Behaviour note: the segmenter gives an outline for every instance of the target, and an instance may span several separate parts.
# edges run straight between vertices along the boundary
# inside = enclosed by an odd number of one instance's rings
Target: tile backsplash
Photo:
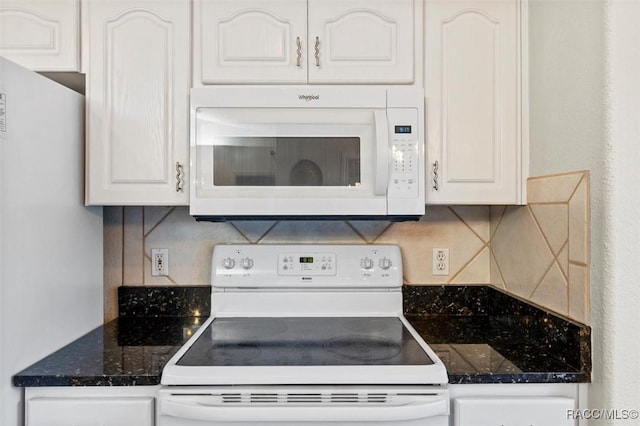
[[[238,221],[218,223],[196,222],[188,213],[188,207],[105,207],[105,321],[117,317],[117,286],[169,285],[206,285],[210,283],[210,257],[213,246],[222,243],[268,244],[279,243],[303,243],[398,244],[402,249],[404,260],[404,282],[410,284],[493,284],[509,292],[582,322],[588,321],[588,175],[582,172],[529,180],[530,205],[521,207],[457,206],[428,206],[426,215],[416,222],[358,221]],[[151,248],[165,248],[169,250],[169,277],[151,277]],[[432,249],[437,247],[450,248],[450,274],[445,277],[432,275]]]
[[[521,207],[491,207],[491,283],[506,291],[583,323],[589,324],[589,279],[590,257],[589,172],[577,172],[528,179],[528,205]]]

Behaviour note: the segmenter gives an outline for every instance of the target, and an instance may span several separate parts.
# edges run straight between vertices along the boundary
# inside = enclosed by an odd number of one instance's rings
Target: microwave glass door
[[[196,153],[195,182],[196,194],[200,197],[234,197],[241,196],[259,199],[272,196],[319,197],[343,197],[347,191],[350,197],[372,197],[374,192],[375,127],[374,110],[366,109],[221,108],[201,108],[197,110],[195,147]],[[313,187],[314,191],[304,191],[305,187]]]
[[[242,137],[230,136],[218,138],[213,148],[213,186],[235,186],[239,187],[252,186],[332,186],[354,187],[360,185],[360,137]]]

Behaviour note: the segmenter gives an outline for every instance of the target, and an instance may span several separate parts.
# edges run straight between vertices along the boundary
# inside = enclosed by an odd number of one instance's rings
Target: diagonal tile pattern
[[[511,293],[584,323],[589,322],[589,188],[587,171],[530,179],[528,188],[530,205],[526,206],[428,206],[426,214],[418,222],[357,221],[238,221],[223,223],[195,222],[185,207],[105,207],[105,235],[107,243],[105,256],[105,319],[113,319],[114,288],[121,285],[201,285],[210,283],[210,257],[214,245],[225,243],[265,244],[280,243],[318,243],[353,244],[392,243],[400,245],[404,258],[404,282],[410,284],[492,284]],[[169,277],[151,277],[151,248],[169,248]],[[450,276],[436,276],[432,274],[432,248],[445,247],[450,249]]]
[[[490,283],[489,264],[485,254],[490,235],[488,207],[463,206],[459,207],[430,207],[427,214],[418,222],[393,223],[386,221],[239,221],[224,223],[196,223],[188,214],[188,209],[180,207],[124,207],[125,221],[120,223],[125,249],[123,269],[126,279],[120,284],[129,285],[200,285],[209,283],[209,266],[211,251],[215,244],[226,243],[270,244],[277,243],[319,243],[352,244],[392,243],[401,245],[405,256],[405,281],[412,284],[469,283]],[[431,274],[431,255],[433,247],[448,247],[451,253],[450,276],[436,277]],[[168,248],[170,253],[169,277],[151,277],[151,248]]]
[[[585,324],[589,324],[589,246],[589,172],[575,172],[530,179],[528,183],[529,205],[520,207],[507,207],[501,219],[495,217],[493,208],[491,217],[492,241],[491,280],[492,284],[518,296]]]
[[[407,222],[395,223],[383,232],[376,241],[377,243],[398,244],[402,250],[404,265],[404,281],[409,284],[442,284],[449,283],[484,248],[487,242],[483,240],[473,231],[471,227],[457,216],[451,208],[445,207],[429,207],[426,215],[417,222]],[[440,247],[449,248],[450,258],[450,276],[438,276],[432,275],[432,258],[433,248]],[[486,282],[489,274],[489,265],[485,264],[482,273],[472,277],[468,275],[469,283],[479,283]],[[482,206],[476,209],[486,212],[484,226],[488,228],[488,210]],[[471,215],[476,220],[478,215]],[[489,234],[487,229],[483,234]]]
[[[221,243],[246,243],[247,239],[230,223],[197,223],[189,214],[187,208],[176,208],[169,214],[144,238],[144,253],[145,261],[144,265],[136,264],[126,266],[142,269],[144,276],[143,284],[152,285],[206,285],[210,283],[210,262],[213,245]],[[151,248],[169,248],[169,277],[151,277]],[[145,218],[150,214],[155,217],[154,208],[145,208]]]
[[[501,222],[496,231],[491,244],[493,254],[502,273],[502,277],[505,281],[507,290],[524,297],[529,298],[544,276],[554,259],[551,249],[546,242],[528,207],[508,207]]]
[[[567,242],[568,236],[568,204],[532,204],[530,208],[537,223],[554,254],[557,255]]]

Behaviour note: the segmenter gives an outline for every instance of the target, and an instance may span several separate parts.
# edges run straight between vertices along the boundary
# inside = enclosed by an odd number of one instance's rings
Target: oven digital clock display
[[[309,256],[305,256],[307,257],[301,257],[299,258],[299,262],[303,264],[310,264],[314,262],[314,258]]]

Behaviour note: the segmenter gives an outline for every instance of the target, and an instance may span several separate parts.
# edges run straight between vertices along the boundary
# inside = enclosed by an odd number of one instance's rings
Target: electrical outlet
[[[449,275],[449,248],[433,248],[433,267],[432,274],[444,276]]]
[[[152,276],[169,276],[169,266],[168,249],[151,249],[151,258],[152,268],[151,272]]]

